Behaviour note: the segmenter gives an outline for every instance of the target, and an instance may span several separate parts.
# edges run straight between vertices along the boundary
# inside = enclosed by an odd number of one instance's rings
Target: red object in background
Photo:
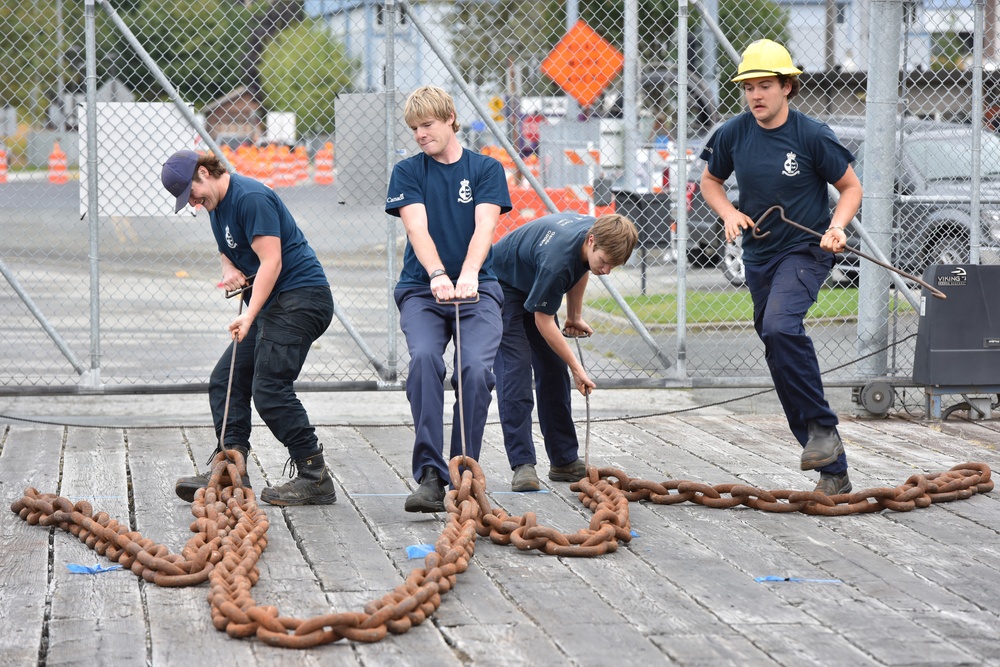
[[[513,210],[501,216],[494,234],[494,243],[503,237],[506,233],[515,229],[526,223],[550,213],[539,195],[532,188],[509,188]],[[580,198],[568,188],[546,188],[545,192],[552,200],[558,210],[562,212],[574,212],[588,214],[589,200]],[[613,203],[608,206],[597,206],[594,214],[596,218],[614,212],[615,208]]]
[[[530,114],[522,117],[520,125],[519,144],[518,148],[523,158],[533,154],[537,151],[540,142],[541,126],[546,120],[544,115],[540,114]]]
[[[984,124],[986,128],[995,132],[1000,131],[1000,106],[995,105],[989,107],[984,110],[983,118]]]
[[[692,202],[694,194],[697,192],[698,187],[698,183],[693,181],[688,181],[686,189],[686,202],[688,211],[692,211]],[[662,171],[662,191],[668,191],[670,181],[669,166]]]

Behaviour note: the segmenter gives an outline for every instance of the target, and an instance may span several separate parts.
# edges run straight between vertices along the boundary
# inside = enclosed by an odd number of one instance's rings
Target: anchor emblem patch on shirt
[[[795,176],[799,174],[799,170],[795,153],[793,152],[786,153],[786,159],[783,165],[782,175],[789,176]]]
[[[459,203],[470,203],[473,201],[468,179],[463,179],[460,186],[458,200]]]

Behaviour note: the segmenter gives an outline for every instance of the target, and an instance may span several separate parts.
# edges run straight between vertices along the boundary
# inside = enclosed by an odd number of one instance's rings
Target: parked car
[[[972,181],[972,125],[906,118],[899,139],[899,158],[895,180],[892,262],[900,268],[920,276],[927,265],[943,263],[963,263],[969,260],[971,213],[969,203]],[[732,284],[743,285],[742,254],[738,244],[725,244],[721,222],[702,197],[699,182],[705,163],[699,159],[692,167],[688,182],[695,183],[695,190],[689,201],[688,222],[690,243],[699,243],[704,254],[719,256],[719,267]],[[1000,157],[1000,136],[984,131],[981,136],[980,194],[983,201],[980,218],[982,248],[1000,258]],[[858,159],[853,166],[864,184],[863,163],[865,144],[864,117],[835,117],[826,122]],[[858,257],[845,252],[832,277],[835,282],[857,282]],[[734,204],[739,200],[735,177],[726,182],[727,195]],[[849,227],[848,244],[861,249],[861,238]],[[858,222],[864,224],[859,211]]]

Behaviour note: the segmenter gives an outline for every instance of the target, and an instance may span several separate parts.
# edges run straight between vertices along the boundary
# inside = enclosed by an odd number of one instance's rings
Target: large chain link
[[[831,497],[815,493],[786,490],[765,491],[746,485],[728,484],[712,486],[689,481],[652,482],[630,478],[618,469],[589,467],[587,476],[570,487],[593,513],[589,527],[569,535],[538,524],[535,512],[515,517],[491,506],[482,469],[474,459],[458,456],[450,461],[449,470],[453,488],[446,495],[447,522],[424,566],[411,571],[404,583],[358,612],[340,612],[303,619],[280,616],[277,607],[258,605],[249,593],[260,577],[257,563],[267,543],[268,516],[258,507],[253,491],[241,485],[246,463],[238,451],[228,450],[216,455],[207,488],[197,492],[191,507],[193,536],[178,555],[100,512],[94,515],[91,504],[27,488],[23,497],[11,504],[11,509],[31,525],[59,526],[99,553],[158,586],[191,586],[209,580],[212,624],[235,638],[254,636],[273,646],[307,648],[343,640],[375,643],[390,634],[401,634],[424,621],[441,605],[441,596],[451,590],[473,555],[477,535],[488,536],[494,543],[561,556],[595,556],[615,551],[619,543],[631,541],[628,502],[642,499],[665,505],[688,501],[721,508],[742,505],[767,511],[838,515],[892,509],[900,512],[991,491],[990,468],[984,463],[964,463],[942,473],[913,476],[896,489],[879,488]]]
[[[767,491],[747,485],[731,484],[710,485],[686,480],[668,480],[661,483],[628,478],[619,470],[608,468],[601,469],[598,474],[602,477],[616,477],[615,487],[623,490],[628,501],[648,500],[658,504],[675,504],[689,501],[713,508],[729,508],[740,505],[771,512],[801,512],[807,514],[831,516],[876,512],[886,509],[903,512],[926,507],[931,504],[968,498],[977,493],[988,493],[994,487],[989,466],[984,463],[963,463],[943,472],[913,475],[902,485],[894,488],[882,487],[871,488],[854,493],[830,496],[820,493],[784,489]]]

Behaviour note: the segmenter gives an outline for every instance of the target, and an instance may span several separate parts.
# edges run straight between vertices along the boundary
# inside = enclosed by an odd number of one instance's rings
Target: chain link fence
[[[995,262],[1000,238],[1000,101],[997,91],[994,10],[975,3],[726,1],[480,0],[410,3],[400,0],[0,0],[0,193],[2,245],[0,392],[185,391],[201,388],[226,342],[225,327],[237,310],[218,290],[219,262],[204,210],[174,215],[158,169],[169,153],[182,148],[217,151],[236,171],[271,184],[286,202],[327,269],[338,308],[334,323],[317,343],[300,378],[304,387],[323,389],[398,388],[405,379],[406,355],[391,296],[405,241],[400,222],[383,214],[386,176],[393,163],[417,150],[400,111],[407,92],[422,84],[440,85],[456,98],[463,145],[502,161],[515,210],[502,217],[497,236],[553,209],[596,214],[618,209],[638,222],[641,243],[629,264],[590,286],[585,316],[598,333],[585,345],[587,367],[602,386],[770,386],[762,347],[752,329],[750,298],[743,285],[739,247],[724,243],[720,224],[701,198],[699,146],[718,124],[743,110],[740,88],[731,82],[740,52],[753,40],[768,37],[786,44],[804,75],[795,108],[827,121],[856,156],[867,198],[849,241],[919,276],[930,263]],[[829,383],[855,387],[878,377],[903,385],[910,381],[919,292],[882,270],[845,254],[810,315],[809,327]]]

